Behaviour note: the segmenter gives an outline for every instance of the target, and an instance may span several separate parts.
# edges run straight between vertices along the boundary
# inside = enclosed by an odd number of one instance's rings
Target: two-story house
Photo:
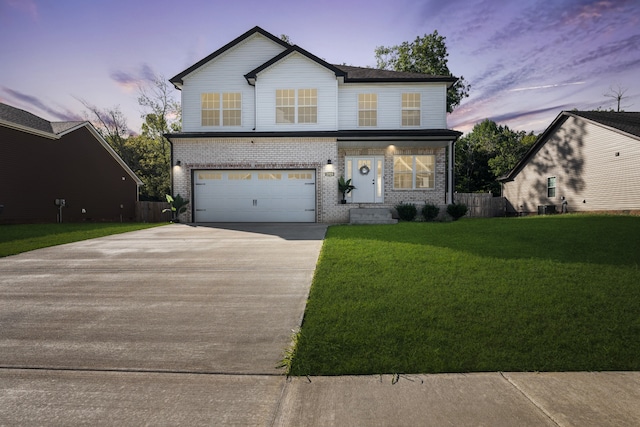
[[[295,45],[290,45],[259,27],[255,27],[169,80],[181,92],[182,114],[182,132],[167,135],[172,143],[173,192],[191,200],[185,219],[195,222],[349,222],[349,209],[356,207],[390,208],[401,202],[443,205],[452,201],[452,146],[461,133],[446,128],[446,91],[457,78],[331,64]],[[337,180],[342,176],[351,180],[355,188],[342,205]]]

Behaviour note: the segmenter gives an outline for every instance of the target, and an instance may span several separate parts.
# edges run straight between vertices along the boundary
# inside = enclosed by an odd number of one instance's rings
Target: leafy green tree
[[[131,139],[130,143],[134,146],[139,156],[137,160],[141,179],[146,183],[140,194],[141,200],[164,200],[166,194],[170,193],[171,183],[170,169],[171,165],[170,143],[164,135],[173,132],[179,132],[181,128],[181,110],[179,102],[172,97],[172,92],[167,80],[161,76],[154,76],[149,85],[139,87],[138,104],[146,110],[143,114],[142,135]]]
[[[169,166],[170,158],[170,154],[168,150],[163,150],[160,140],[144,135],[130,136],[125,143],[126,148],[130,155],[131,163],[129,165],[137,176],[142,180],[144,184],[140,189],[140,200],[146,200],[161,201],[165,199],[166,194],[170,194],[170,171]]]
[[[404,42],[400,45],[387,47],[380,46],[375,49],[375,54],[377,62],[377,68],[399,71],[421,73],[449,77],[453,76],[448,67],[448,54],[444,36],[439,35],[437,29],[431,34],[426,34],[422,37],[418,37],[412,42]],[[461,75],[456,82],[447,92],[447,111],[452,112],[469,93],[470,86]]]
[[[486,192],[490,191],[498,195],[500,191],[500,186],[496,179],[508,173],[526,153],[536,140],[536,136],[532,133],[527,134],[523,131],[514,131],[505,126],[499,126],[493,121],[487,119],[475,125],[472,132],[460,138],[456,144],[456,192]]]

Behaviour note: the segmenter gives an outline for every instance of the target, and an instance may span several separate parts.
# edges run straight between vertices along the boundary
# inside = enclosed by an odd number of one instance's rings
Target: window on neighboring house
[[[435,186],[435,155],[396,155],[394,158],[394,189],[433,189]]]
[[[296,95],[296,89],[278,89],[276,92],[276,123],[284,124],[303,123],[317,123],[317,89],[298,89]]]
[[[201,110],[202,114],[201,123],[202,126],[220,126],[220,94],[216,93],[202,93],[201,96]]]
[[[420,93],[402,93],[402,126],[420,126],[421,106],[421,98]]]
[[[548,177],[547,182],[547,197],[551,198],[556,197],[556,177]]]
[[[241,118],[242,110],[241,93],[203,93],[201,96],[201,122],[202,126],[241,126]]]
[[[298,89],[298,123],[317,123],[317,89]]]
[[[377,94],[358,94],[358,125],[363,127],[368,126],[377,126]]]

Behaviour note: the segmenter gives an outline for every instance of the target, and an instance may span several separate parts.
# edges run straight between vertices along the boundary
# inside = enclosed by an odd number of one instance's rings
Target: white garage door
[[[316,211],[315,170],[195,170],[194,175],[194,205],[196,222],[316,222]]]

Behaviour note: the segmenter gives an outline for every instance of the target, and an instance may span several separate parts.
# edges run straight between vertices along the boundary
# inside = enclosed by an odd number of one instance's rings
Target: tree
[[[130,136],[125,143],[126,148],[130,155],[131,163],[128,163],[135,174],[142,180],[144,184],[140,189],[140,200],[149,200],[160,201],[165,199],[166,195],[170,193],[170,170],[168,165],[169,161],[169,153],[163,151],[159,141],[146,135]]]
[[[181,111],[180,104],[171,96],[171,88],[164,76],[154,76],[148,85],[140,85],[138,91],[138,103],[145,110],[142,115],[143,120],[141,138],[132,139],[132,144],[139,144],[137,150],[141,156],[138,160],[141,174],[140,178],[146,183],[141,192],[141,199],[152,200],[164,200],[166,194],[170,192],[170,175],[171,161],[170,144],[164,135],[171,132],[179,132],[181,128]]]
[[[513,131],[506,126],[499,126],[494,122],[487,119],[475,125],[472,131],[458,140],[456,144],[456,190],[460,192],[486,192],[490,191],[498,195],[500,191],[500,186],[496,179],[508,173],[526,153],[536,140],[536,136],[532,133],[527,133],[523,131]]]
[[[398,71],[419,73],[451,77],[453,76],[448,67],[448,54],[445,42],[445,37],[439,35],[436,29],[432,34],[426,34],[422,37],[417,37],[412,43],[404,41],[401,45],[386,47],[380,46],[375,49],[375,54],[378,68]],[[447,111],[452,112],[469,93],[470,86],[461,75],[447,92]]]
[[[131,166],[131,155],[128,150],[125,143],[131,132],[129,131],[126,119],[119,106],[102,109],[92,104],[85,100],[81,99],[79,101],[89,110],[84,114],[104,139],[111,146],[127,165]]]

